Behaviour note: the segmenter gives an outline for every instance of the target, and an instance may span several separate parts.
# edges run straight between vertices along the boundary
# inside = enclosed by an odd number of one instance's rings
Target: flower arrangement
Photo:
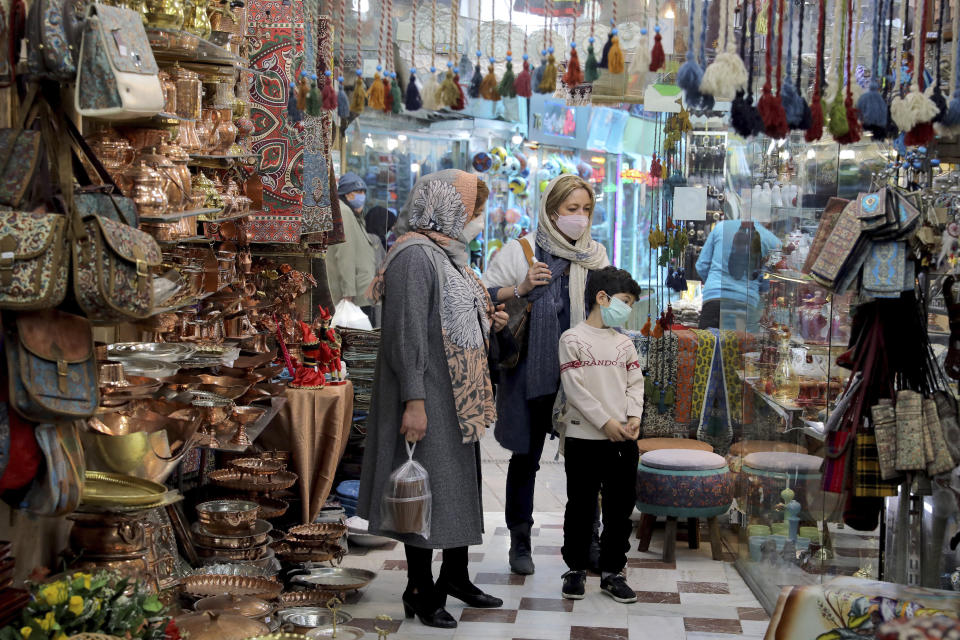
[[[179,634],[171,619],[165,615],[166,606],[140,582],[134,582],[111,573],[103,572],[93,574],[77,572],[51,582],[31,585],[31,602],[23,609],[21,622],[0,629],[0,640],[64,640],[80,633],[94,633],[110,635],[129,640],[179,640]]]

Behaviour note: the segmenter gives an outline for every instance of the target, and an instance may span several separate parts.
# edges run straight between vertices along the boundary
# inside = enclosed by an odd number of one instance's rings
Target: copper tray
[[[220,469],[210,473],[208,477],[219,486],[238,491],[262,491],[267,492],[288,489],[297,481],[298,475],[289,471],[282,471],[269,475],[255,475],[247,474],[231,469]]]
[[[196,542],[202,546],[211,548],[236,550],[249,549],[266,543],[273,528],[271,524],[264,520],[257,520],[252,530],[230,534],[211,532],[199,522],[195,522],[191,527],[192,536]]]
[[[282,593],[278,598],[279,606],[285,608],[307,606],[326,606],[330,599],[334,598],[338,598],[342,595],[340,591],[312,589],[308,590]]]
[[[305,546],[292,541],[285,540],[273,543],[270,546],[274,551],[277,558],[285,562],[295,563],[314,562],[326,562],[334,559],[341,560],[346,551],[338,545],[326,543],[321,546]]]
[[[265,599],[273,599],[280,595],[283,586],[278,582],[268,578],[249,576],[235,576],[210,574],[188,576],[181,579],[181,585],[185,593],[197,597],[203,597],[227,594],[242,596],[256,596]]]
[[[286,501],[276,498],[270,498],[258,495],[246,496],[237,499],[249,500],[255,502],[260,505],[259,519],[270,520],[282,517],[287,512],[289,505]]]
[[[328,522],[324,523],[318,523],[299,525],[293,527],[288,530],[289,537],[301,544],[307,545],[318,542],[334,542],[342,537],[347,533],[347,525],[336,522]]]
[[[335,590],[340,591],[350,591],[360,589],[366,586],[376,578],[376,573],[372,571],[354,568],[336,567],[322,567],[311,569],[309,574],[295,576],[291,579],[294,583],[316,588],[325,591]]]
[[[238,458],[230,461],[229,466],[234,469],[245,474],[262,475],[272,475],[284,470],[286,465],[282,462],[277,460],[268,460],[261,458]]]
[[[167,492],[167,488],[161,484],[148,480],[121,474],[93,471],[86,471],[82,497],[82,503],[96,505],[112,505],[135,506],[151,505],[160,502]]]
[[[267,543],[246,549],[227,549],[210,547],[194,544],[199,557],[205,559],[215,559],[219,561],[226,561],[231,562],[260,560],[268,549]]]

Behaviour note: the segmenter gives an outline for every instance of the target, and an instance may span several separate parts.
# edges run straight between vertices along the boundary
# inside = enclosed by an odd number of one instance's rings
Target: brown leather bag
[[[504,330],[511,334],[516,348],[506,357],[500,361],[499,366],[503,369],[512,369],[516,367],[526,350],[527,333],[532,305],[521,298],[514,297],[505,303],[505,310],[510,317]],[[529,267],[533,265],[535,261],[534,251],[528,238],[522,238],[518,240],[522,248]]]

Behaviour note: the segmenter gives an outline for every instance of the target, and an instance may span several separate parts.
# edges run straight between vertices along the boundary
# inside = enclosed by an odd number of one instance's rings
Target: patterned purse
[[[13,208],[20,207],[26,193],[32,184],[42,161],[42,135],[41,131],[30,128],[37,118],[39,106],[36,102],[37,89],[34,84],[28,93],[24,102],[20,107],[20,114],[15,127],[0,129],[0,204]],[[16,91],[13,95],[16,101]]]
[[[71,81],[77,76],[76,51],[69,41],[67,30],[68,23],[61,0],[34,0],[27,15],[26,36],[29,41],[27,63],[29,74],[36,78],[60,82]]]
[[[26,419],[39,422],[92,417],[98,405],[99,397],[91,324],[87,319],[52,309],[45,310],[18,314],[14,326],[7,330],[6,352],[10,384],[10,402],[14,409]]]
[[[66,292],[69,262],[69,254],[66,239],[67,218],[60,214],[8,211],[0,213],[0,309],[19,310],[33,310],[57,306],[63,301]]]
[[[911,471],[924,470],[926,466],[926,456],[924,446],[924,436],[922,406],[922,397],[919,393],[909,390],[899,390],[896,396],[896,413],[897,467],[898,471]]]
[[[113,120],[125,120],[152,116],[162,111],[164,104],[164,97],[156,63],[139,13],[132,10],[100,4],[91,4],[83,32],[75,95],[75,108],[81,116]]]
[[[898,298],[904,289],[906,282],[908,253],[906,243],[896,241],[872,242],[863,267],[862,286],[865,294],[875,297],[892,298]]]

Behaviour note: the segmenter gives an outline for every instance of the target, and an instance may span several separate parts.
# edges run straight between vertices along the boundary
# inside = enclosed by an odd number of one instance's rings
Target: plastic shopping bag
[[[416,534],[429,539],[431,523],[431,496],[428,473],[421,464],[413,460],[414,444],[406,442],[408,460],[397,468],[391,475],[388,481],[381,504],[381,517],[383,529],[399,533]]]
[[[333,321],[333,326],[354,329],[371,331],[372,327],[369,317],[364,313],[360,307],[351,301],[345,300],[341,300],[336,306]]]

